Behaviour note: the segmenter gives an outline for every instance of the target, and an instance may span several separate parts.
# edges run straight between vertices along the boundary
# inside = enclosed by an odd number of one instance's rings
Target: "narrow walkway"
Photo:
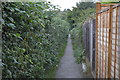
[[[81,78],[79,66],[76,62],[75,64],[75,59],[73,55],[73,51],[72,47],[71,38],[69,34],[67,46],[65,52],[64,56],[62,58],[58,69],[56,73],[56,78]]]

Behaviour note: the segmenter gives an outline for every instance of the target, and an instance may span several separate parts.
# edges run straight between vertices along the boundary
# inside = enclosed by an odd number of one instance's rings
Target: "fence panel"
[[[119,78],[120,80],[120,5],[118,4],[103,4],[97,3],[96,14],[96,77],[99,78]]]
[[[82,29],[83,27],[83,37],[84,47],[86,54],[85,54],[88,59],[90,62],[91,70],[94,77],[96,76],[94,76],[95,74],[95,19],[88,19],[90,20],[86,20],[84,23]]]

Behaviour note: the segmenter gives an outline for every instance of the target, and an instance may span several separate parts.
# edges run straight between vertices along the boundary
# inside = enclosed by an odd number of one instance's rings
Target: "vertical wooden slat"
[[[97,54],[101,56],[97,57],[100,58],[99,61],[100,62],[98,66],[100,66],[99,69],[99,77],[101,78],[102,69],[101,71],[102,65],[102,58],[101,60],[102,57],[102,19],[103,21],[102,17],[102,13],[100,14],[98,15],[100,15],[100,19],[99,23],[100,23],[99,27],[100,31],[100,44],[99,42],[100,46],[100,49],[99,49],[101,52],[100,52]]]
[[[117,16],[118,18],[118,8],[117,6],[116,13],[116,27],[115,40],[115,51],[114,60],[115,58],[114,65],[114,80],[116,77],[116,53],[117,41],[117,37],[118,31],[117,33],[118,27],[117,23],[118,19]]]
[[[101,52],[102,57],[101,64],[102,62],[101,66],[102,64],[102,68],[101,72],[102,72],[101,76],[103,79],[103,75],[104,71],[103,72],[104,66],[103,67],[104,61],[104,13],[106,12],[102,13],[102,26],[101,24],[102,32],[102,54]]]
[[[107,11],[106,13],[105,19],[105,23],[106,27],[105,25],[106,31],[106,45],[105,46],[107,50]],[[105,56],[105,79],[106,77],[106,57],[107,51],[106,49]]]
[[[118,18],[120,18],[120,6],[118,7],[118,12],[119,12],[119,14],[118,14]],[[119,71],[118,77],[120,79],[120,63],[119,63],[119,70],[118,71]],[[118,57],[119,59],[118,62],[120,62],[120,52]],[[120,25],[120,22],[118,22],[118,25]],[[120,27],[120,26],[117,26]],[[119,19],[120,20],[120,19]]]
[[[100,3],[98,1],[96,4],[96,66],[95,64],[96,68],[96,80],[98,77],[98,12],[100,9]]]
[[[103,47],[104,45],[103,50],[103,78],[106,78],[104,76],[105,72],[104,67],[105,69],[105,62],[104,58],[105,54],[105,44],[104,46],[105,40],[104,41],[105,38],[105,34],[104,36],[105,30],[105,16],[106,12],[102,13],[104,14],[103,19]]]
[[[110,7],[109,12],[109,44],[108,48],[109,46],[108,53],[108,78],[111,78],[111,57],[112,49],[111,51],[112,39],[111,41],[112,37],[111,38],[112,34],[112,31],[111,33],[112,27],[112,5],[108,6]]]
[[[106,52],[107,50],[106,54],[106,58],[105,56],[106,60],[106,66],[105,67],[106,71],[105,69],[106,73],[106,79],[108,77],[107,73],[108,74],[107,72],[108,68],[107,66],[108,62],[108,27],[109,29],[108,22],[109,22],[108,19],[108,11],[105,13],[107,14],[106,19]]]

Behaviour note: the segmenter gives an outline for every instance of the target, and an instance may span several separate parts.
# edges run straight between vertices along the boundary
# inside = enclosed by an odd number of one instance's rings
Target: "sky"
[[[75,7],[76,6],[76,2],[80,2],[82,0],[46,0],[49,1],[53,4],[56,5],[58,5],[62,8],[59,8],[63,11],[65,9],[69,9],[67,8],[72,9],[73,5]]]
[[[64,10],[65,8],[68,9],[66,8],[73,9],[71,8],[77,4],[75,3],[80,1],[81,0],[46,0],[49,1],[53,4],[55,5],[59,5],[61,8],[59,9]]]

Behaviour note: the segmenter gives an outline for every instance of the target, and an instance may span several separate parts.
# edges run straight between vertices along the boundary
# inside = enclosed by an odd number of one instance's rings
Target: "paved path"
[[[61,58],[61,61],[58,69],[56,73],[56,78],[81,78],[79,66],[76,62],[75,64],[75,59],[73,55],[73,51],[72,46],[70,35],[69,34],[67,46],[65,52],[64,56]]]

